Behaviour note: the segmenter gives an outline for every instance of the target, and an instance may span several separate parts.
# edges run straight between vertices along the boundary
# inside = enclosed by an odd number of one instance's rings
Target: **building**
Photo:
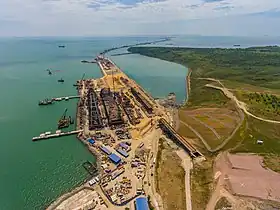
[[[148,201],[146,197],[138,197],[140,198],[136,198],[135,203],[135,209],[138,210],[149,210]]]
[[[91,144],[94,144],[95,142],[95,140],[94,139],[90,139],[87,141]]]
[[[111,153],[105,146],[100,146],[101,151],[102,151],[108,155],[112,154]]]
[[[117,149],[117,152],[123,156],[127,158],[129,155],[128,153],[121,149]]]
[[[113,153],[110,155],[109,154],[109,159],[115,164],[116,164],[120,163],[121,159],[119,156]]]

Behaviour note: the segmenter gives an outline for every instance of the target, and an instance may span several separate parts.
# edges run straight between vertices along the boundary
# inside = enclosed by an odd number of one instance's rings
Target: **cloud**
[[[266,20],[266,23],[272,22],[280,17],[280,0],[24,0],[0,0],[0,20],[2,20],[1,26],[7,30],[0,30],[0,36],[9,35],[93,35],[105,34],[107,35],[122,34],[135,34],[139,33],[143,34],[156,33],[166,33],[167,25],[170,25],[168,33],[175,33],[180,32],[191,33],[192,29],[196,28],[191,23],[197,22],[202,23],[208,23],[210,28],[212,23],[216,29],[215,20],[222,29],[227,27],[222,26],[220,19],[224,20],[224,24],[227,25],[226,21],[238,20],[242,22],[241,18],[253,21],[260,17]],[[202,28],[200,34],[207,33],[210,29]],[[261,25],[259,25],[259,31],[261,32]],[[11,21],[9,27],[7,21]],[[276,31],[278,26],[274,26]],[[250,30],[246,28],[243,30]]]
[[[203,1],[208,3],[215,2],[221,2],[225,0],[203,0]]]

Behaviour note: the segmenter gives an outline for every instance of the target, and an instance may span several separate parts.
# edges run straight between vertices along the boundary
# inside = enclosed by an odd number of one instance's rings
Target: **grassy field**
[[[218,210],[231,209],[232,207],[231,203],[224,197],[223,197],[221,198],[220,198],[215,207],[215,210]]]
[[[184,124],[185,123],[192,127],[194,129],[201,135],[213,150],[222,143],[234,130],[237,125],[240,121],[240,117],[236,111],[224,108],[225,109],[217,108],[200,108],[198,109],[193,109],[191,110],[183,109],[179,111],[179,117],[184,123],[181,123],[178,131],[181,135],[194,140],[190,143],[196,142],[195,145],[199,145],[199,149],[203,145],[201,141],[195,133],[189,128]],[[217,134],[213,133],[216,132]]]
[[[212,167],[213,163],[213,159],[214,158],[210,157],[206,159],[208,160],[200,164],[195,164],[194,167],[191,172],[191,189],[192,197],[191,195],[192,203],[192,209],[195,210],[200,210],[205,209],[211,194],[213,190],[213,179],[212,181],[213,171]]]
[[[198,79],[191,77],[191,91],[190,93],[188,102],[187,107],[198,107],[196,108],[205,107],[222,107],[226,106],[229,101],[224,95],[221,91],[218,91],[214,89],[205,87],[205,85],[210,83],[209,81]]]
[[[167,209],[178,210],[182,210],[186,209],[185,185],[185,172],[181,164],[181,160],[178,156],[175,151],[170,148],[165,141],[161,139],[159,143],[159,151],[157,157],[156,174],[156,178],[157,182],[156,185],[157,191],[161,195],[163,202],[164,208]]]
[[[279,120],[280,122],[280,97],[274,94],[263,93],[255,92],[242,91],[238,90],[237,92],[236,90],[232,92],[237,96],[239,100],[244,102],[248,105],[249,111],[257,116],[263,117],[268,119]]]
[[[264,158],[263,162],[265,166],[266,167],[271,169],[276,172],[280,172],[280,156],[278,155],[265,155]]]

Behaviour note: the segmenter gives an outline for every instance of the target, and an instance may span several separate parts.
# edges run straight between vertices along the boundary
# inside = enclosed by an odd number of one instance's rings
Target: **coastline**
[[[190,68],[188,68],[188,75],[186,77],[186,95],[187,93],[186,97],[187,96],[185,101],[185,105],[187,104],[190,96],[191,88],[191,79],[192,69]]]
[[[93,177],[89,176],[81,182],[74,186],[73,187],[70,191],[62,193],[60,196],[53,200],[50,204],[46,205],[46,210],[52,210],[58,207],[61,203],[74,195],[79,192],[85,189],[94,191],[94,189],[88,186],[86,186],[87,182]],[[98,155],[97,151],[94,150],[94,148],[91,148],[84,138],[84,136],[80,136],[79,133],[76,137],[76,139],[80,141],[87,149],[91,154],[92,155],[94,156],[97,167],[98,174],[100,174],[101,170],[101,161],[99,156]],[[80,114],[79,105],[81,98],[80,98],[76,106],[76,129],[79,129],[80,127],[80,123],[79,118],[80,120]],[[80,95],[80,90],[79,88],[77,89],[78,95]]]

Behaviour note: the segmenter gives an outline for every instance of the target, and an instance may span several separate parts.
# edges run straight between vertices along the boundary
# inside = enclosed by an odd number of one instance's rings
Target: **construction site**
[[[97,79],[82,79],[77,81],[76,86],[80,99],[78,103],[76,125],[79,132],[78,137],[97,158],[97,164],[98,174],[90,174],[90,179],[82,186],[95,191],[102,197],[102,201],[105,209],[123,209],[126,207],[133,209],[145,209],[136,206],[148,206],[148,195],[153,199],[153,206],[158,205],[155,196],[154,181],[153,176],[155,168],[158,141],[163,134],[169,137],[184,148],[193,159],[203,155],[199,152],[172,128],[172,121],[173,117],[166,107],[161,105],[148,93],[134,81],[128,77],[125,73],[110,60],[101,55],[95,59],[104,77]],[[74,195],[52,209],[63,209],[63,206],[71,206],[71,208],[88,209],[88,205],[93,206],[89,201],[83,205],[79,202],[74,202],[76,196]],[[175,96],[171,95],[171,96],[172,100]]]

